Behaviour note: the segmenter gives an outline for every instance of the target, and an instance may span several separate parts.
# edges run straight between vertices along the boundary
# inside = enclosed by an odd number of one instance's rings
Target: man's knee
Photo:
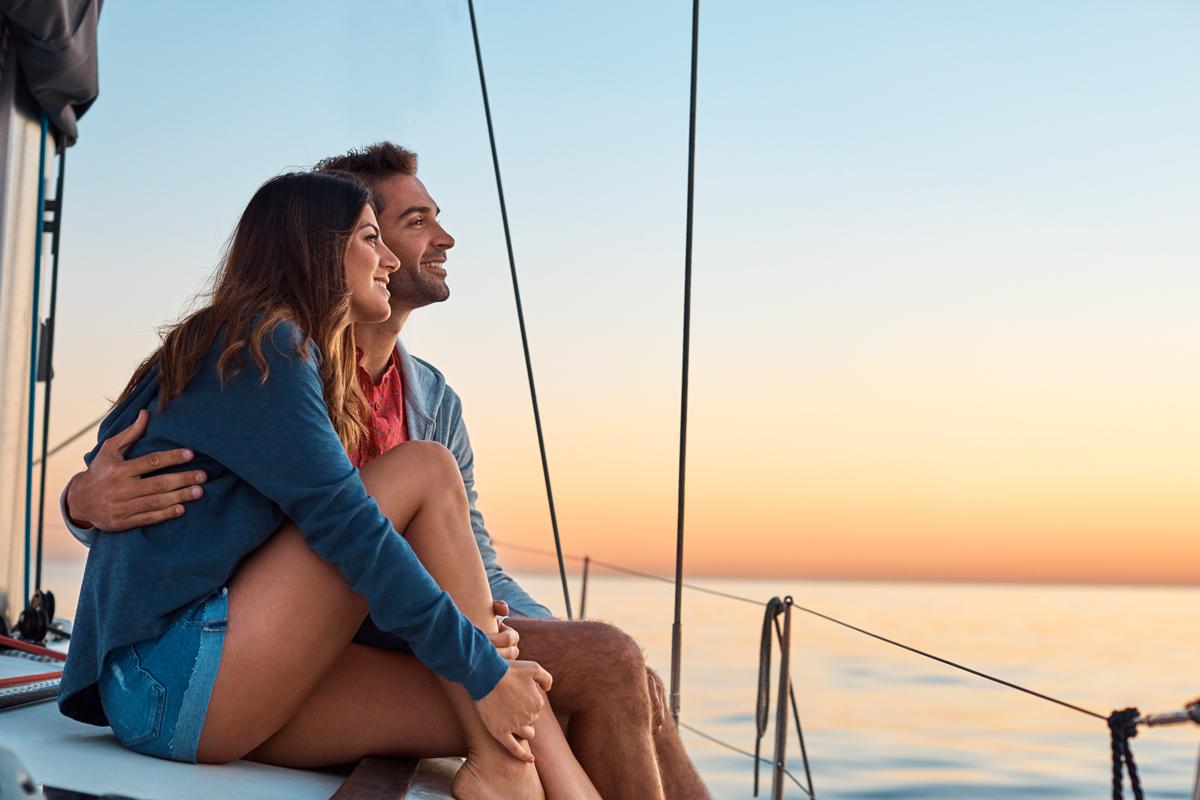
[[[577,623],[584,627],[583,635],[587,643],[587,649],[597,661],[608,669],[616,680],[624,682],[640,677],[644,686],[646,666],[642,649],[632,637],[615,626],[607,623],[591,621]]]

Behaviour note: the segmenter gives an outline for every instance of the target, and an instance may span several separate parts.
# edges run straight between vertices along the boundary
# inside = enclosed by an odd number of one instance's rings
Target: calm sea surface
[[[793,617],[792,671],[817,798],[878,799],[1110,798],[1109,732],[1101,721],[986,682],[797,611]],[[1114,707],[1137,706],[1144,712],[1174,710],[1200,693],[1200,589],[1178,589],[706,580],[697,583],[764,601],[776,594],[792,593],[798,603],[1105,715]],[[752,605],[685,591],[682,719],[707,733],[746,750],[753,750],[755,693],[762,610]],[[593,574],[587,597],[588,616],[616,623],[643,643],[649,663],[668,675],[673,588],[649,580]],[[1143,730],[1132,744],[1148,798],[1189,798],[1196,770],[1200,730],[1192,726]],[[685,741],[717,798],[750,798],[753,761],[685,731]],[[64,611],[73,610],[81,564],[49,564],[46,585],[55,590]],[[526,588],[558,610],[562,592],[556,576],[522,576]],[[788,748],[793,773],[804,776],[794,731]],[[762,747],[769,756],[774,738],[769,730]],[[786,797],[803,798],[803,791],[790,785]]]

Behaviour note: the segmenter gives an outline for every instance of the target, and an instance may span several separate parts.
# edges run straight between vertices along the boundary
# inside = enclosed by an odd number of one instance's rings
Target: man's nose
[[[439,235],[435,243],[440,247],[447,250],[455,246],[455,239],[446,229],[439,224],[438,227],[438,231]]]

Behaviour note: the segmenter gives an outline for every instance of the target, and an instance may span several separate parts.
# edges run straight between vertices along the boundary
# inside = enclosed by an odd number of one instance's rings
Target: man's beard
[[[449,286],[444,280],[424,277],[405,276],[404,281],[393,281],[389,283],[389,291],[408,308],[417,308],[447,300],[450,294]]]

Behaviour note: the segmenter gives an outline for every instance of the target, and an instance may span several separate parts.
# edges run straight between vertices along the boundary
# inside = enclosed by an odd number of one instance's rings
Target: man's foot
[[[534,766],[506,755],[500,757],[484,758],[469,755],[453,779],[451,786],[451,795],[457,800],[545,800],[545,795]]]

